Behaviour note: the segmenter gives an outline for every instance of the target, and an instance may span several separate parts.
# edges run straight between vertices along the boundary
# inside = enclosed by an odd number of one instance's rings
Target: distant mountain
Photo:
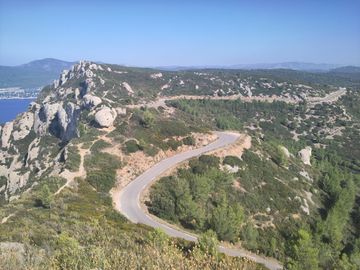
[[[10,87],[33,88],[41,87],[50,83],[57,78],[60,72],[65,69],[69,69],[75,62],[70,62],[49,58],[37,60],[30,62],[26,64],[15,66],[0,66],[0,88]]]
[[[288,69],[304,71],[327,71],[334,68],[336,68],[340,65],[330,64],[323,64],[300,62],[284,62],[282,63],[262,63],[258,64],[242,65],[236,65],[232,67],[234,68],[255,69]]]
[[[195,66],[170,66],[156,67],[163,70],[177,71],[181,70],[200,69],[208,69],[206,68],[214,69],[212,68],[219,69],[217,68],[226,69],[244,69],[248,70],[261,69],[289,69],[301,71],[324,72],[328,71],[335,68],[339,67],[339,65],[331,64],[319,64],[315,63],[297,62],[285,62],[281,63],[269,63],[247,64],[242,64],[226,66],[220,65]]]
[[[345,66],[341,67],[330,70],[330,72],[337,73],[360,73],[360,67],[356,66]]]
[[[347,79],[350,81],[360,81],[360,67],[356,66],[343,66],[345,67],[341,67],[333,69],[328,72],[328,74]]]

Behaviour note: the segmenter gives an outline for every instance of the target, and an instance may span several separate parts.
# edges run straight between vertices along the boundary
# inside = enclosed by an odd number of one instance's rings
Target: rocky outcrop
[[[56,116],[53,120],[49,128],[51,132],[63,141],[68,141],[73,138],[78,136],[77,124],[81,112],[80,107],[72,103],[67,103],[64,107],[62,106],[59,107]]]
[[[108,107],[102,107],[95,115],[95,120],[97,124],[101,127],[109,127],[113,126],[113,124],[117,116],[116,110],[113,109]]]
[[[100,97],[94,96],[90,94],[87,94],[83,96],[83,100],[82,102],[84,107],[88,109],[95,107],[102,103],[102,101]]]
[[[134,94],[134,92],[130,85],[126,82],[123,82],[122,85],[126,90],[130,96]]]
[[[55,103],[51,104],[46,102],[43,106],[39,107],[40,106],[37,107],[35,115],[34,130],[40,136],[45,134],[46,133],[49,126],[55,117],[58,110],[61,105],[61,103]]]
[[[310,160],[312,152],[312,148],[308,146],[298,152],[298,155],[301,159],[303,163],[307,165],[311,165],[311,161]]]
[[[33,126],[34,122],[34,114],[31,112],[26,112],[21,115],[19,120],[18,121],[15,125],[15,130],[13,133],[13,137],[15,141],[23,139],[29,134]]]
[[[150,77],[153,79],[162,78],[163,76],[163,74],[161,73],[153,73],[155,74],[151,74]]]
[[[1,146],[4,148],[8,148],[9,146],[9,142],[11,134],[13,130],[13,122],[7,122],[4,126],[2,130],[1,142]]]

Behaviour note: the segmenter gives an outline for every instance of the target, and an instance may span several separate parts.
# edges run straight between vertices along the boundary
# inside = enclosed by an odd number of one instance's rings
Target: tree
[[[259,235],[259,234],[256,228],[250,223],[249,223],[245,225],[241,232],[241,238],[244,242],[246,246],[247,247],[252,250],[256,250],[258,246],[257,243],[257,239]]]
[[[293,247],[292,253],[291,255],[292,259],[290,261],[287,266],[289,270],[304,270],[302,269],[311,270],[319,270],[318,263],[318,251],[312,242],[311,235],[305,230],[301,228],[298,232],[298,238]]]
[[[41,189],[40,192],[40,197],[41,205],[45,208],[50,208],[53,201],[53,195],[50,190],[47,184],[44,184]]]
[[[212,217],[210,222],[212,230],[213,228],[221,240],[236,241],[239,235],[241,227],[244,217],[243,209],[237,205],[233,206],[229,206],[226,199],[213,210]]]

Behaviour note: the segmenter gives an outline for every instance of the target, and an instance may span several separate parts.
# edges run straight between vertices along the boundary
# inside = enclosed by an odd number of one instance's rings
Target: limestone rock
[[[43,107],[37,108],[37,109],[35,113],[34,130],[36,133],[42,135],[46,133],[47,129],[54,118],[55,117],[58,110],[59,106],[61,106],[61,103],[57,103],[49,104],[51,103],[47,103],[42,106]]]
[[[88,94],[86,94],[83,98],[83,106],[87,108],[95,107],[100,104],[102,103],[101,97],[100,99],[99,97]]]
[[[68,103],[65,107],[61,106],[58,108],[57,117],[53,120],[51,128],[52,128],[52,133],[64,141],[68,141],[73,138],[78,136],[77,125],[78,119],[80,115],[80,108],[76,105],[72,103]],[[58,121],[56,122],[54,124],[54,121]]]
[[[126,108],[123,108],[120,107],[116,108],[116,110],[117,114],[122,116],[126,115],[127,111]]]
[[[133,89],[131,87],[127,82],[123,82],[122,85],[127,91],[129,95],[133,95],[134,93]]]
[[[151,74],[150,76],[152,79],[161,78],[162,78],[163,74],[161,73],[153,73],[155,74]]]
[[[9,141],[11,134],[13,130],[13,122],[7,122],[4,126],[2,131],[1,142],[3,144],[1,144],[3,148],[8,148],[9,146]]]
[[[113,124],[117,116],[116,110],[112,109],[108,107],[104,107],[98,111],[95,115],[95,121],[102,127],[111,127]]]
[[[312,148],[308,146],[298,152],[298,155],[301,159],[303,163],[307,165],[311,165],[310,159],[311,157],[312,152]]]
[[[34,121],[34,114],[31,112],[27,112],[23,114],[22,114],[20,119],[16,124],[16,129],[13,133],[13,137],[15,141],[25,138],[30,132],[32,127],[33,127]]]
[[[286,147],[282,146],[280,146],[281,151],[284,153],[287,158],[290,158],[290,153]]]

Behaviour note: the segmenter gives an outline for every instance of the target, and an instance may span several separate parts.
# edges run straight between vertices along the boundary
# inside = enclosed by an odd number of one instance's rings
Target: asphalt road
[[[161,228],[164,232],[173,237],[183,238],[189,241],[197,241],[197,236],[184,231],[173,226],[168,225],[163,221],[159,221],[155,218],[147,214],[141,207],[140,202],[141,193],[158,178],[158,177],[169,169],[184,161],[210,151],[224,147],[235,142],[239,138],[239,134],[224,132],[217,132],[218,139],[206,146],[175,155],[169,158],[164,159],[140,175],[123,189],[120,194],[120,212],[130,220],[135,223],[141,223],[156,228]],[[258,263],[260,263],[272,270],[281,269],[283,268],[275,259],[263,257],[249,252],[243,249],[235,249],[219,246],[219,251],[230,256],[246,257]]]

